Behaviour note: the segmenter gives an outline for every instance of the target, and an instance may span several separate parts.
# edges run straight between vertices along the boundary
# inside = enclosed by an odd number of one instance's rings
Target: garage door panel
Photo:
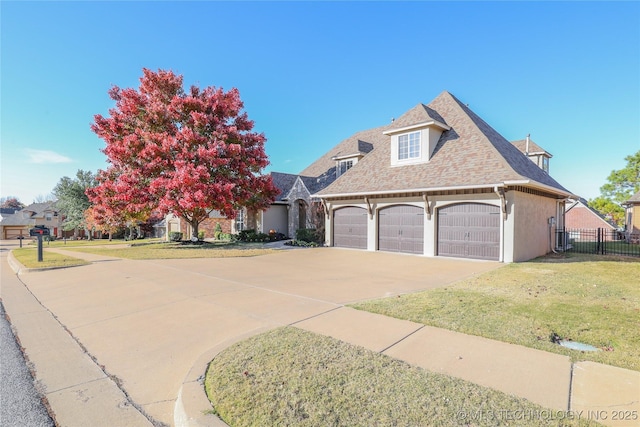
[[[334,240],[334,247],[340,247],[363,249],[367,249],[367,213],[365,209],[355,207],[339,208],[334,211],[334,220],[333,224]]]
[[[424,250],[424,210],[420,207],[405,205],[397,205],[381,209],[378,213],[378,250],[385,251],[411,253],[423,254]]]
[[[500,251],[500,210],[498,206],[476,203],[461,203],[440,208],[438,212],[438,254],[445,256],[498,260]]]

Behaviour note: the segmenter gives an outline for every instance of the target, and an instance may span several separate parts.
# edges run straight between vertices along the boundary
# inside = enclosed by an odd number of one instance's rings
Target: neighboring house
[[[47,202],[45,203],[34,203],[16,212],[12,215],[3,215],[3,219],[0,223],[0,234],[3,239],[14,239],[20,236],[29,237],[29,230],[37,225],[41,225],[49,228],[51,236],[62,237],[62,216],[55,206],[55,202]]]
[[[640,191],[633,195],[630,199],[623,204],[626,210],[625,219],[625,230],[628,240],[632,243],[640,243]]]
[[[571,238],[579,240],[594,240],[597,233],[602,233],[598,229],[604,230],[601,235],[600,239],[607,241],[619,240],[618,232],[616,233],[617,227],[596,210],[590,207],[585,199],[581,199],[569,200],[566,205],[565,216],[565,227]]]
[[[525,261],[550,252],[554,247],[556,228],[564,227],[565,200],[574,195],[548,175],[548,161],[551,156],[530,141],[523,144],[528,156],[507,140],[451,94],[445,91],[427,105],[419,104],[388,125],[360,132],[343,141],[302,172],[302,176],[315,177],[315,185],[325,188],[310,196],[321,198],[326,214],[325,239],[329,246],[422,254],[428,256],[447,256],[496,260],[506,262]]]
[[[585,199],[581,198],[582,199],[570,200],[567,203],[565,213],[565,227],[568,229],[595,229],[602,228],[608,231],[615,231],[618,227],[599,212],[588,205],[588,203]]]
[[[4,218],[5,218],[12,215],[20,209],[14,208],[0,208],[0,221]]]

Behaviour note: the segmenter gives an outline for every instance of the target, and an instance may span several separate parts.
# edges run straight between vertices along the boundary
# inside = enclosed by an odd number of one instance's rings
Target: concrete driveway
[[[39,302],[110,377],[119,383],[131,402],[157,424],[173,425],[176,399],[186,378],[203,375],[205,364],[214,352],[250,335],[275,327],[295,323],[325,313],[352,302],[407,293],[444,286],[468,277],[500,267],[500,263],[436,258],[329,248],[281,250],[271,255],[245,258],[139,261],[74,254],[94,261],[91,265],[66,269],[20,274],[18,278]],[[8,312],[13,308],[13,316],[27,318],[29,313],[18,308],[27,297],[21,293],[20,284],[3,273],[3,299]],[[57,390],[45,390],[49,395]]]

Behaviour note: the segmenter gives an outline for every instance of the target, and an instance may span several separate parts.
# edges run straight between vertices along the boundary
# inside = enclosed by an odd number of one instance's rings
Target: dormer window
[[[436,146],[443,132],[449,130],[449,126],[437,121],[432,120],[385,131],[382,133],[391,137],[390,141],[391,147],[390,151],[391,155],[390,161],[392,166],[403,166],[421,163],[427,163],[433,154]]]
[[[347,160],[343,160],[339,161],[337,169],[337,176],[341,176],[343,174],[353,166],[353,159],[349,159]]]
[[[413,132],[411,133],[403,134],[398,136],[398,160],[403,160],[420,158],[420,132]]]

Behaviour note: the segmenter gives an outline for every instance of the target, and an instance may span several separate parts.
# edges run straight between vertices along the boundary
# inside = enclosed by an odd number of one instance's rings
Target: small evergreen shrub
[[[181,241],[183,237],[183,233],[181,232],[179,232],[173,231],[169,233],[169,239],[174,242]]]
[[[311,243],[315,243],[320,244],[323,240],[323,236],[315,229],[310,228],[306,229],[298,229],[296,232],[296,240]]]

